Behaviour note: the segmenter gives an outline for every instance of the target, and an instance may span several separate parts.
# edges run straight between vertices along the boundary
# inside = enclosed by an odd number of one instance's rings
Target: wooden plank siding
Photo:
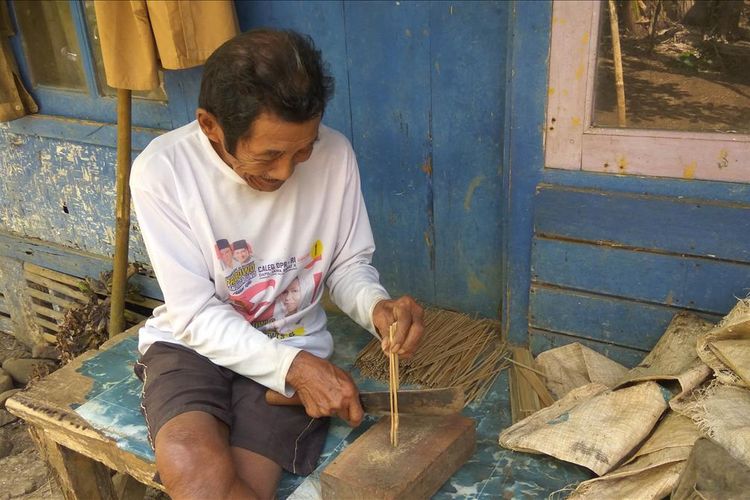
[[[336,81],[336,90],[324,116],[324,123],[349,137],[358,156],[363,191],[377,247],[374,260],[384,284],[394,296],[407,293],[426,303],[495,318],[502,298],[503,206],[506,201],[502,184],[507,68],[512,2],[353,2],[256,1],[235,3],[241,31],[263,26],[294,29],[313,37]],[[15,128],[0,127],[0,146],[7,152],[0,157],[0,254],[78,276],[95,276],[109,265],[114,235],[114,173],[115,155],[111,124],[94,122],[95,117],[46,118],[42,108],[40,115]],[[167,85],[169,111],[175,127],[193,119],[202,69],[180,70],[178,100]],[[148,262],[146,251],[133,213],[130,246],[130,261]],[[162,130],[137,129],[133,148],[141,148]],[[154,280],[142,280],[149,297],[161,297]],[[7,236],[24,241],[18,250]]]
[[[535,215],[534,234],[552,237],[595,242],[684,255],[701,256],[740,262],[750,262],[750,203],[716,201],[701,199],[689,199],[667,196],[656,196],[572,188],[542,184],[538,188],[535,203]]]
[[[541,183],[535,197],[534,230],[531,252],[531,281],[529,305],[530,343],[535,352],[573,341],[580,341],[631,365],[638,361],[657,342],[673,315],[680,310],[690,310],[717,322],[750,287],[750,204],[745,203],[616,192],[612,189],[585,189]]]

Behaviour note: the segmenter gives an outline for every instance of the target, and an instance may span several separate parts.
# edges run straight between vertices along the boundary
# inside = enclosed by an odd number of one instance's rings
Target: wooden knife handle
[[[265,399],[267,404],[275,406],[302,406],[303,404],[300,399],[297,393],[290,398],[270,389],[265,393]]]

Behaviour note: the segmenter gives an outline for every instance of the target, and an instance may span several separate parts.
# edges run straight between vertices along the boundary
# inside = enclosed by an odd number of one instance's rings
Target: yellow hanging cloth
[[[183,69],[203,64],[209,55],[224,42],[239,33],[234,3],[230,0],[181,0],[95,0],[94,4],[107,82],[110,87],[135,90],[150,90],[158,87],[159,60],[164,69]]]
[[[9,121],[29,114],[38,112],[38,107],[31,96],[22,84],[14,56],[10,47],[9,37],[13,36],[14,32],[12,28],[6,2],[0,2],[0,121]]]

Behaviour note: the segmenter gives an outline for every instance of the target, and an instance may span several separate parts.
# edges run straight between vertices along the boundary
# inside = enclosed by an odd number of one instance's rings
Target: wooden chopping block
[[[394,448],[390,443],[390,417],[384,417],[346,448],[322,473],[320,478],[323,499],[428,499],[463,465],[474,452],[476,443],[474,421],[459,414],[454,415],[431,416],[399,415],[399,446]]]

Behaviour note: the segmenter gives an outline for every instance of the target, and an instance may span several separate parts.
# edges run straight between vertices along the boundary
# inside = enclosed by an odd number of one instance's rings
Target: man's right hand
[[[326,360],[317,357],[305,351],[300,351],[293,361],[287,373],[286,380],[291,386],[295,388],[303,404],[308,415],[315,418],[336,415],[343,419],[352,427],[358,426],[363,419],[364,413],[359,400],[359,394],[356,386],[350,375]]]

